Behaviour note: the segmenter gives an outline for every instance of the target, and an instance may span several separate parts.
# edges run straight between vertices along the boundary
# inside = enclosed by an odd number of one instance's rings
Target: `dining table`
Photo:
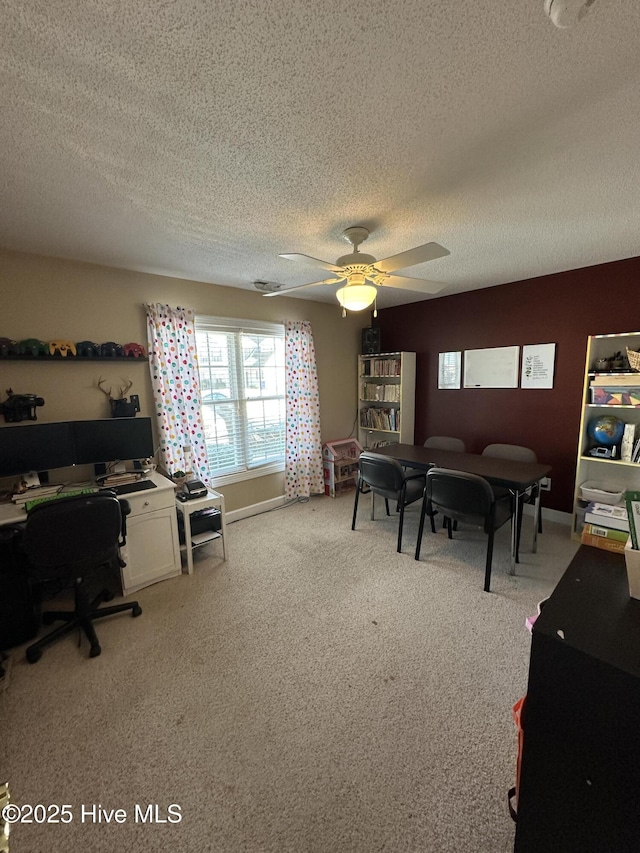
[[[473,453],[453,451],[408,444],[391,444],[372,448],[370,451],[394,458],[403,466],[426,471],[432,467],[445,468],[481,476],[492,485],[508,489],[513,499],[513,513],[511,523],[511,539],[510,574],[514,575],[518,550],[518,516],[521,511],[520,498],[533,486],[549,475],[552,470],[550,464],[525,462]],[[534,516],[532,546],[532,553],[537,552],[537,538],[540,509],[540,491],[538,487],[534,509]]]

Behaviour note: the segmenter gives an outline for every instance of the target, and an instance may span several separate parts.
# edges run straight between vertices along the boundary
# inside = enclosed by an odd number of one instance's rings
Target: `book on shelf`
[[[141,472],[137,473],[132,472],[126,473],[117,473],[101,476],[97,478],[97,482],[103,487],[119,485],[123,485],[135,482],[143,478]]]
[[[615,505],[603,504],[595,502],[590,502],[586,508],[585,515],[585,523],[589,523],[604,526],[610,528],[629,532],[629,525],[626,508],[623,504]]]
[[[596,374],[590,382],[590,387],[636,387],[640,388],[640,373],[617,374],[605,373],[603,374]]]
[[[607,527],[601,524],[587,523],[584,527],[588,534],[618,541],[624,544],[627,540],[629,535],[626,531],[619,530]]]
[[[629,531],[633,550],[638,550],[639,537],[640,531],[640,491],[636,490],[627,490],[625,494],[625,501],[629,525]]]
[[[593,534],[588,531],[586,524],[581,536],[581,540],[583,544],[603,550],[616,553],[624,554],[626,540],[623,541]]]

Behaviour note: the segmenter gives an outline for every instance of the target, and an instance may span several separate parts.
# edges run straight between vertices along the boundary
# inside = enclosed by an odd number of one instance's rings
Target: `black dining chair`
[[[464,441],[456,437],[444,436],[430,436],[424,442],[423,447],[460,452],[466,452],[466,447]],[[405,471],[407,475],[425,474],[424,470],[406,467]]]
[[[113,596],[106,588],[91,600],[87,588],[87,580],[104,567],[119,568],[125,565],[119,555],[120,547],[126,543],[125,517],[129,510],[128,502],[117,500],[115,494],[102,492],[58,499],[37,505],[29,511],[23,534],[22,546],[28,562],[28,571],[36,582],[61,581],[73,586],[75,607],[72,611],[45,611],[41,616],[45,625],[61,620],[63,624],[26,648],[26,659],[31,663],[38,661],[44,648],[77,629],[82,629],[90,643],[90,658],[100,655],[101,649],[93,624],[96,619],[128,611],[135,617],[142,612],[137,600],[108,607],[99,607],[102,602],[110,600]]]
[[[532,449],[522,446],[509,444],[493,443],[484,448],[481,455],[531,463],[538,463],[537,455]],[[525,504],[535,505],[540,493],[540,483],[536,483],[521,495],[518,510],[518,521],[516,555],[516,561],[519,562],[519,547],[522,524],[523,508]],[[541,511],[538,515],[538,533],[542,533],[542,514]],[[506,492],[506,488],[501,491]]]
[[[415,556],[419,561],[425,516],[439,510],[446,518],[448,537],[452,539],[452,521],[459,521],[481,527],[488,536],[485,569],[484,591],[489,592],[492,566],[493,548],[495,531],[511,519],[513,513],[510,495],[496,497],[488,481],[478,475],[443,468],[433,467],[427,472],[425,496],[421,513]]]
[[[463,440],[455,437],[445,436],[429,436],[424,443],[424,447],[429,448],[433,448],[458,452],[466,453],[466,447]]]
[[[372,492],[371,520],[374,520],[374,498],[377,493],[385,499],[386,514],[390,516],[389,501],[395,502],[399,518],[397,551],[401,552],[404,515],[405,507],[422,498],[424,493],[425,472],[421,471],[415,475],[407,475],[398,461],[388,456],[367,451],[360,453],[358,469],[358,479],[355,497],[352,524],[352,530],[355,530],[359,498],[361,493]]]

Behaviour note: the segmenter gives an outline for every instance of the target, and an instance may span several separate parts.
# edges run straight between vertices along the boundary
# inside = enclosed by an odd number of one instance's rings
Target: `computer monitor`
[[[70,422],[44,424],[24,424],[0,428],[0,477],[15,476],[33,471],[40,472],[72,466],[75,462],[74,447]]]
[[[116,461],[144,459],[154,455],[153,437],[151,419],[147,417],[135,417],[71,422],[75,452],[75,464],[86,464],[107,463]]]

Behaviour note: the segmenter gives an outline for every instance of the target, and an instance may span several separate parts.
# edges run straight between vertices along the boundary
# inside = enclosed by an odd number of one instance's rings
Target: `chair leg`
[[[419,560],[420,556],[421,545],[424,527],[425,517],[427,510],[427,500],[425,495],[422,503],[416,547],[415,552],[415,560]],[[433,516],[431,516],[432,531],[435,533],[433,518]]]
[[[90,645],[90,657],[98,657],[101,653],[101,647],[91,618],[88,616],[79,620],[79,624],[88,640]]]
[[[450,539],[454,538],[452,536],[452,522],[451,518],[447,517],[446,519],[448,538]]]
[[[26,657],[29,663],[36,663],[40,658],[44,649],[55,642],[59,639],[76,630],[79,624],[74,620],[66,621],[57,628],[27,647],[26,652]]]
[[[519,549],[521,536],[523,512],[524,508],[524,502],[521,498],[519,504],[519,509],[517,522],[516,549],[515,562],[519,564]]]
[[[400,554],[402,546],[402,534],[403,530],[404,510],[405,508],[403,504],[400,510],[399,517],[398,542],[397,548],[397,552]]]
[[[385,502],[386,514],[388,516],[390,516],[390,512],[388,499],[385,498]]]
[[[43,622],[47,621],[62,620],[64,624],[29,646],[26,650],[26,656],[29,663],[36,663],[42,655],[42,650],[64,636],[79,628],[83,630],[90,644],[90,657],[96,657],[100,655],[101,649],[93,624],[94,620],[130,610],[134,617],[140,615],[142,611],[137,601],[102,608],[91,606],[97,602],[105,599],[106,591],[102,592],[90,603],[81,582],[77,582],[75,588],[75,606],[74,611],[47,611],[43,616]]]
[[[484,589],[485,593],[490,591],[490,585],[492,565],[492,560],[494,540],[494,529],[491,528],[488,535],[487,551],[485,572]]]
[[[359,478],[358,481],[355,495],[352,525],[351,529],[355,531],[356,518],[358,506],[359,496],[361,489],[361,481]]]

